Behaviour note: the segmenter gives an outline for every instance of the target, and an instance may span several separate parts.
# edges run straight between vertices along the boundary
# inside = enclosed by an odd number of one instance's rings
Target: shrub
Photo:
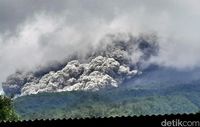
[[[14,121],[19,119],[18,115],[16,114],[13,108],[12,101],[11,99],[4,96],[1,96],[0,94],[0,121],[4,121],[2,120],[9,121]]]

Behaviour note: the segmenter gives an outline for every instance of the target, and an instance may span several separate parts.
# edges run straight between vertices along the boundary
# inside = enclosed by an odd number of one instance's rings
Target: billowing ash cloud
[[[54,67],[45,72],[40,69],[36,71],[28,72],[18,72],[8,77],[7,81],[3,84],[4,90],[6,94],[12,96],[16,94],[27,95],[32,94],[36,94],[42,92],[56,92],[65,91],[84,90],[88,90],[95,91],[106,88],[110,88],[117,87],[127,79],[131,78],[141,73],[142,69],[144,69],[146,61],[153,55],[157,55],[158,51],[158,45],[157,40],[155,35],[142,35],[138,37],[133,37],[132,35],[120,34],[114,35],[109,35],[102,39],[99,45],[99,49],[87,49],[90,51],[84,56],[77,56],[76,60],[68,60],[70,61],[62,64],[66,65],[59,68]],[[55,71],[52,70],[55,69]]]
[[[72,54],[76,54],[79,58],[86,57],[90,49],[98,49],[99,44],[104,37],[108,34],[125,33],[130,33],[135,36],[137,36],[141,33],[154,33],[158,36],[158,40],[160,49],[159,53],[156,57],[152,57],[148,63],[159,64],[157,65],[183,69],[194,68],[200,66],[200,42],[199,30],[200,14],[200,1],[196,0],[172,0],[164,1],[156,0],[152,1],[146,0],[141,1],[139,0],[103,0],[99,1],[87,0],[62,0],[58,1],[40,0],[20,0],[16,1],[10,0],[2,0],[0,3],[0,72],[0,82],[4,82],[8,76],[18,70],[27,70],[27,72],[33,70],[38,70],[38,66],[42,68],[53,61],[61,62],[66,61]],[[138,56],[133,55],[132,59],[138,58]]]

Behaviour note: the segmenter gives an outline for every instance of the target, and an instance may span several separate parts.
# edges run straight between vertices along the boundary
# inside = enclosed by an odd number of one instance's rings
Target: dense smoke
[[[63,91],[86,90],[97,91],[106,88],[110,88],[117,87],[127,79],[131,78],[142,73],[141,72],[145,67],[145,63],[153,56],[157,55],[158,51],[158,47],[157,38],[155,35],[143,35],[135,37],[129,34],[117,34],[113,35],[108,35],[103,39],[101,41],[98,49],[88,49],[89,51],[85,57],[81,56],[75,57],[75,60],[70,60],[61,66],[52,68],[52,66],[46,67],[51,69],[44,71],[40,71],[46,69],[40,69],[35,71],[29,72],[18,72],[8,77],[6,82],[2,84],[6,94],[12,96],[18,94],[24,95],[35,94],[42,92],[58,92]]]
[[[57,2],[45,0],[34,1],[20,0],[16,2],[11,0],[1,0],[0,5],[0,31],[0,82],[4,82],[9,75],[16,72],[18,70],[22,70],[28,72],[46,66],[48,68],[50,63],[53,61],[68,63],[66,59],[75,54],[76,57],[81,58],[87,57],[89,50],[87,49],[92,49],[95,51],[99,48],[99,44],[104,37],[108,34],[114,34],[121,33],[125,34],[130,33],[136,37],[140,35],[140,33],[154,33],[158,36],[159,50],[159,54],[151,59],[147,62],[159,65],[181,69],[185,69],[198,67],[200,64],[200,43],[199,28],[198,30],[200,19],[200,1],[196,0],[172,0],[164,1],[156,0],[152,1],[146,0],[127,0],[123,1],[117,0],[113,1],[109,0],[98,1],[86,0],[61,0]],[[133,62],[139,57],[136,55],[132,55]],[[109,41],[103,41],[107,44]],[[60,68],[61,70],[64,65]]]

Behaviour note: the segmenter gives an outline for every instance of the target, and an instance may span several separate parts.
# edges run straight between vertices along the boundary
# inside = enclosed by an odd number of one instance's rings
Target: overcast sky
[[[169,66],[182,69],[187,68],[192,68],[200,65],[200,35],[200,0],[0,0],[0,78],[0,82],[5,81],[6,77],[18,69],[32,69],[37,66],[56,60],[60,61],[70,55],[70,53],[77,51],[83,54],[87,51],[88,46],[91,45],[95,47],[105,34],[110,33],[117,33],[119,32],[126,33],[130,32],[134,35],[145,32],[156,32],[160,38],[161,52],[159,56],[150,60],[153,62],[165,66]]]

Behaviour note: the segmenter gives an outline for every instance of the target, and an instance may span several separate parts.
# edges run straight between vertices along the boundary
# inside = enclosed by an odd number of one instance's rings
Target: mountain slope
[[[167,95],[152,95],[134,96],[136,91],[125,91],[121,93],[117,93],[111,97],[110,95],[101,94],[97,93],[73,92],[58,93],[48,94],[45,95],[44,93],[33,96],[22,97],[15,100],[15,109],[20,116],[24,119],[33,119],[40,118],[38,119],[59,118],[84,117],[108,117],[112,115],[122,116],[123,115],[146,115],[165,114],[188,113],[194,113],[200,111],[199,107],[200,103],[199,104],[200,94],[198,93],[174,93]],[[197,100],[193,100],[194,96],[199,98]],[[123,95],[120,98],[119,95]]]
[[[18,98],[14,100],[15,109],[24,119],[47,118],[60,118],[83,117],[107,117],[111,115],[117,116],[126,115],[142,115],[165,114],[188,113],[194,113],[200,111],[200,80],[195,79],[192,74],[196,74],[200,71],[194,71],[188,72],[184,76],[188,75],[192,76],[184,79],[189,82],[178,82],[173,79],[180,80],[177,78],[173,78],[170,81],[170,76],[174,77],[172,72],[176,74],[181,73],[170,69],[165,69],[161,68],[153,71],[146,72],[150,74],[142,75],[141,77],[144,81],[141,86],[135,85],[134,79],[126,85],[122,85],[121,87],[108,90],[102,90],[93,92],[89,91],[72,91],[57,93],[40,93],[36,95],[31,95]],[[153,76],[157,74],[167,74],[168,77],[162,79],[161,83],[158,76]],[[152,80],[148,75],[152,74]],[[163,83],[164,87],[161,87],[162,83]],[[145,86],[152,85],[149,87]],[[171,75],[168,74],[171,73]]]

